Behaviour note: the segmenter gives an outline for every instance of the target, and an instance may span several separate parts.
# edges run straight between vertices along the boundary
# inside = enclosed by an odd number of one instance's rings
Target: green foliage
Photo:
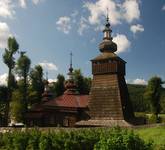
[[[28,85],[27,78],[28,80],[28,75],[30,67],[31,61],[24,53],[25,52],[21,52],[21,54],[18,60],[17,59],[17,64],[16,71],[18,75],[22,78],[22,86],[21,90],[23,95],[22,103],[25,108],[24,107],[25,111],[24,113],[27,111],[28,105],[28,99],[27,101],[28,97],[28,92],[27,94]],[[22,114],[24,115],[26,114]]]
[[[151,110],[154,115],[156,115],[156,117],[158,117],[158,113],[160,113],[160,101],[161,95],[162,85],[161,87],[162,82],[161,78],[157,77],[153,77],[148,81],[148,85],[144,94],[144,99],[148,100],[149,101],[150,101],[151,106]]]
[[[9,69],[13,69],[15,65],[14,57],[13,56],[17,51],[19,48],[19,46],[15,38],[13,37],[9,37],[8,40],[8,49],[5,49],[5,53],[3,55],[3,59],[4,63],[8,66]]]
[[[9,51],[13,52],[11,53],[16,53],[19,48],[19,45],[16,40],[15,37],[9,37],[8,40],[8,47]]]
[[[132,132],[134,131],[123,130],[120,128],[115,128],[111,130],[112,131],[107,133],[101,134],[100,141],[96,144],[94,149],[97,150],[150,150],[152,147],[151,143],[147,143],[147,144],[136,135]]]
[[[6,101],[8,92],[8,90],[6,86],[2,86],[1,84],[0,89],[0,101],[3,102],[1,101]]]
[[[128,84],[127,86],[128,88],[130,99],[132,103],[133,107],[133,110],[136,112],[150,112],[150,106],[149,101],[144,99],[143,97],[145,90],[146,86],[142,85],[138,85]]]
[[[57,77],[57,82],[55,82],[52,88],[52,90],[55,94],[56,97],[62,95],[64,93],[65,89],[64,85],[65,79],[63,75],[59,74]]]
[[[13,142],[13,146],[14,150],[26,150],[27,145],[28,143],[29,137],[28,133],[24,133],[20,134],[19,132],[14,134]]]
[[[140,128],[135,130],[134,132],[138,134],[140,137],[140,138],[144,139],[145,143],[146,142],[152,141],[154,148],[154,150],[164,150],[163,148],[165,144],[164,142],[165,140],[165,127],[163,126],[161,127],[156,127]]]
[[[156,114],[152,114],[148,116],[147,117],[147,122],[148,124],[159,123],[161,122],[161,118],[160,117],[155,115]]]
[[[28,101],[30,106],[34,104],[39,103],[41,101],[41,97],[39,100],[38,92],[33,90],[34,89],[30,88],[28,90]]]
[[[29,140],[28,141],[27,148],[25,149],[30,150],[38,150],[39,148],[39,142],[41,134],[42,133],[37,130],[33,129],[29,135]]]
[[[18,51],[19,47],[19,46],[15,38],[9,37],[8,40],[8,49],[5,49],[5,53],[3,55],[3,59],[4,63],[8,66],[9,70],[8,79],[8,87],[9,89],[11,85],[10,82],[11,80],[10,79],[12,74],[12,70],[15,66],[15,58],[12,56]]]
[[[29,88],[29,99],[31,104],[37,103],[41,101],[42,96],[44,89],[43,73],[43,70],[41,66],[39,65],[38,65],[34,67],[35,68],[31,70],[30,74],[30,78],[31,84]]]
[[[24,77],[28,74],[30,67],[31,62],[29,58],[25,55],[21,53],[21,54],[18,60],[17,61],[17,65],[16,70],[19,76],[20,75],[22,77]]]
[[[8,40],[8,48],[6,48],[4,53],[3,56],[3,61],[7,66],[9,71],[8,72],[8,78],[7,82],[8,81],[7,85],[8,89],[8,98],[6,99],[7,101],[6,100],[5,112],[6,126],[8,123],[8,119],[9,115],[8,117],[9,111],[9,104],[11,99],[11,95],[13,88],[15,85],[14,79],[14,75],[12,73],[13,68],[14,70],[15,65],[15,61],[14,54],[18,51],[19,47],[19,46],[15,38],[13,37],[9,37]]]
[[[161,95],[160,106],[161,104],[161,113],[165,113],[165,88],[162,88]]]
[[[129,130],[123,129],[116,127],[118,128],[106,129],[88,129],[66,130],[61,130],[54,132],[43,132],[36,130],[21,132],[5,133],[1,135],[0,149],[5,149],[12,150],[10,149],[21,150],[55,150],[93,150],[91,149],[100,150],[151,150],[152,148],[152,144],[143,141],[138,135],[134,134],[134,132]]]
[[[19,90],[15,90],[12,94],[11,110],[11,117],[14,121],[18,122],[22,122],[24,117],[25,107],[23,103],[22,104],[23,95],[21,91]]]
[[[77,87],[78,90],[80,94],[89,94],[90,89],[91,85],[91,78],[84,77],[82,74],[81,70],[79,69],[75,70],[74,69],[73,76],[73,77],[76,83]]]
[[[145,99],[144,97],[145,89],[146,91],[146,86],[144,85],[139,85],[127,84],[128,89],[131,102],[132,102],[134,112],[151,112],[150,104],[150,100],[149,99]],[[162,87],[161,92],[160,105],[161,113],[165,113],[165,89],[163,88]]]
[[[51,136],[48,132],[48,134],[45,134],[43,133],[40,138],[39,147],[40,150],[52,150],[53,148],[52,143]]]
[[[5,112],[5,108],[7,100],[7,98],[8,90],[6,86],[0,86],[0,127],[3,123],[4,122],[4,118],[5,116],[4,117]]]

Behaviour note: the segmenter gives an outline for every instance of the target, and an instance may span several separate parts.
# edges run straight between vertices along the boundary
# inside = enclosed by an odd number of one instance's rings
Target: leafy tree
[[[143,97],[145,91],[146,85],[141,85],[127,84],[128,89],[130,98],[131,101],[133,106],[133,110],[136,112],[150,112],[150,102]]]
[[[89,77],[84,77],[84,89],[83,94],[89,94],[92,82],[92,79]]]
[[[161,113],[165,113],[165,88],[163,88],[161,94],[161,102],[160,100],[161,108]]]
[[[8,89],[8,97],[6,103],[5,114],[6,122],[6,126],[8,123],[8,119],[9,109],[9,105],[11,98],[12,89],[13,85],[13,77],[12,70],[14,69],[15,65],[15,63],[14,54],[18,51],[19,47],[19,46],[15,38],[13,37],[9,37],[8,40],[8,48],[5,49],[5,53],[3,55],[3,62],[7,65],[8,69],[8,78],[7,82],[8,81],[7,85]]]
[[[156,117],[158,121],[158,115],[160,112],[160,102],[161,94],[162,86],[161,84],[163,83],[160,77],[155,77],[157,76],[153,77],[148,81],[148,87],[147,85],[146,90],[144,94],[144,99],[149,100],[151,105],[151,110],[152,112]]]
[[[25,108],[24,108],[26,113],[28,105],[27,96],[28,98],[27,88],[28,90],[28,82],[27,82],[30,66],[31,62],[29,58],[23,53],[25,52],[21,52],[21,54],[18,60],[17,59],[17,64],[16,71],[20,77],[21,78],[20,82],[22,79],[22,85],[21,83],[22,88],[20,89],[23,95],[22,103],[23,103]]]
[[[0,86],[0,126],[3,125],[4,121],[4,117],[6,116],[4,116],[5,112],[5,107],[8,93],[8,90],[6,86]]]
[[[64,85],[65,79],[66,78],[62,75],[60,73],[57,77],[57,82],[55,82],[53,87],[52,90],[53,91],[54,91],[56,97],[62,95],[64,93],[65,89]]]
[[[0,101],[3,102],[7,100],[8,88],[5,86],[1,85],[0,88]]]
[[[91,78],[84,77],[82,74],[80,69],[76,69],[78,70],[74,70],[73,75],[75,81],[77,86],[77,88],[80,94],[88,94],[90,90],[91,84]]]
[[[33,68],[31,72],[30,71],[30,76],[31,84],[29,90],[29,98],[31,102],[31,104],[36,103],[41,101],[39,100],[41,100],[44,89],[44,85],[43,74],[43,70],[41,66],[40,65],[36,65],[38,66],[35,66],[34,70]]]
[[[25,108],[24,110],[25,106],[24,108],[24,103],[22,103],[22,99],[25,98],[22,96],[24,96],[20,89],[16,89],[18,90],[13,91],[12,95],[11,110],[11,119],[15,122],[22,122],[24,119],[24,114]]]

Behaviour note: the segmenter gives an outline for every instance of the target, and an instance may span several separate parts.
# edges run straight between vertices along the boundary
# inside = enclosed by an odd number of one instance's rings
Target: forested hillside
[[[135,112],[150,112],[150,105],[148,101],[144,100],[143,95],[146,87],[145,85],[141,85],[127,84],[130,97],[131,102],[132,100],[133,107]],[[161,112],[164,113],[165,113],[165,88],[162,89],[161,100]]]

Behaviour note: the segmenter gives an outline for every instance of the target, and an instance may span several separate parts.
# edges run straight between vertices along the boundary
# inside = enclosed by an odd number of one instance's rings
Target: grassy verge
[[[165,150],[165,126],[161,127],[157,127],[147,128],[136,129],[134,130],[136,134],[137,133],[144,141],[148,142],[149,141],[153,141],[155,146],[155,149],[158,150]]]

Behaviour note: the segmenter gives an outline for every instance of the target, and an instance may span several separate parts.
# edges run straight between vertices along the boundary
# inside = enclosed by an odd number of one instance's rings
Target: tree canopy
[[[152,77],[148,82],[148,84],[144,94],[144,99],[148,100],[149,101],[150,101],[151,110],[154,115],[158,116],[158,115],[160,112],[160,102],[162,87],[162,83],[163,83],[161,78],[156,76],[154,77]]]
[[[29,99],[31,104],[37,103],[41,101],[42,96],[44,89],[44,83],[43,74],[43,70],[41,66],[39,65],[37,65],[31,70],[30,75],[30,81],[31,83],[29,87]]]
[[[75,69],[73,73],[73,77],[75,81],[77,86],[77,90],[78,90],[80,94],[89,94],[90,89],[91,85],[91,78],[85,77],[84,77],[80,69]]]
[[[15,79],[13,74],[12,72],[15,66],[15,61],[14,54],[18,51],[19,47],[19,45],[14,37],[9,37],[8,40],[8,48],[5,49],[5,53],[3,55],[3,61],[7,66],[9,71],[8,72],[7,89],[8,87],[8,98],[6,99],[5,112],[5,117],[3,118],[7,119],[5,121],[6,126],[8,123],[9,117],[8,113],[9,115],[9,106],[11,98],[13,87],[15,86],[14,82],[15,84],[14,80],[15,82],[14,78]]]

